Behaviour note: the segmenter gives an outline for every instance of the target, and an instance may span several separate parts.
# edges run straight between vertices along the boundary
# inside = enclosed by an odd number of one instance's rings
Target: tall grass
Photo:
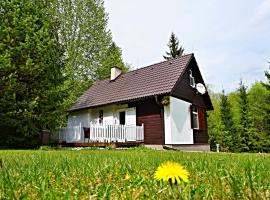
[[[130,150],[87,150],[73,151],[69,150],[47,151],[0,151],[0,158],[2,161],[2,166],[0,170],[0,199],[172,199],[175,195],[177,199],[265,199],[270,198],[270,155],[264,154],[240,154],[206,153],[189,153],[179,152],[146,150],[141,148]],[[157,167],[165,161],[174,161],[182,164],[191,174],[190,181],[185,184],[183,183],[174,187],[175,194],[171,193],[169,184],[158,182],[154,180],[153,175]]]

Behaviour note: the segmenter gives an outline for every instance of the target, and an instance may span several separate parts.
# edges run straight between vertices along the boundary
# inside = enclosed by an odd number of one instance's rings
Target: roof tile
[[[187,54],[175,59],[165,61],[132,71],[121,75],[113,81],[109,79],[98,81],[87,90],[78,100],[71,108],[69,111],[73,111],[82,109],[87,108],[96,107],[104,105],[111,104],[119,102],[129,101],[150,96],[162,94],[170,93],[179,78],[180,78],[189,62],[193,56],[193,54]]]

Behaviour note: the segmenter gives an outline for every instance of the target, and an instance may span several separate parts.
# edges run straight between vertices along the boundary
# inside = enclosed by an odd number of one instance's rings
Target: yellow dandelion
[[[169,182],[171,184],[175,184],[180,183],[180,181],[188,182],[189,173],[183,166],[177,163],[173,162],[168,162],[161,164],[157,169],[154,176],[154,178],[157,180],[161,180],[165,182]]]

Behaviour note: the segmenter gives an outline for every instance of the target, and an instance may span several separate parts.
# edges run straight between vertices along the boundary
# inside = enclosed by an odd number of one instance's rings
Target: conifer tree
[[[62,47],[57,42],[57,38],[55,30],[57,24],[48,13],[48,8],[51,1],[39,0],[13,0],[11,1],[0,1],[0,17],[1,21],[0,26],[0,127],[1,133],[5,138],[5,144],[9,141],[13,140],[15,136],[21,139],[25,136],[30,137],[38,133],[42,129],[51,128],[55,127],[59,116],[58,107],[61,105],[64,93],[60,89],[63,82],[63,74],[62,76],[63,64],[62,56],[63,54]],[[22,141],[16,144],[25,144]]]
[[[239,86],[238,93],[239,91],[239,102],[238,102],[240,114],[240,125],[238,130],[241,138],[241,144],[240,142],[241,150],[242,151],[248,151],[249,149],[250,140],[249,133],[250,124],[249,115],[249,106],[247,92],[247,88],[243,83],[241,79]]]
[[[247,94],[247,87],[243,84],[242,79],[240,82],[238,92],[239,90],[240,103],[239,101],[240,111],[240,124],[246,129],[248,128],[250,124],[249,119],[249,113],[248,115],[249,106]]]
[[[167,45],[169,48],[169,52],[166,52],[166,55],[162,57],[167,60],[171,59],[176,58],[183,55],[184,49],[181,45],[179,48],[179,41],[175,34],[174,35],[173,31],[170,37],[170,39]]]
[[[270,136],[270,72],[266,71],[265,73],[266,79],[267,77],[268,82],[264,84],[265,87],[269,92],[268,98],[266,100],[266,105],[265,109],[267,114],[266,123],[266,127],[268,134],[269,138]]]
[[[223,129],[224,145],[231,151],[239,151],[239,145],[240,139],[238,134],[235,129],[235,127],[232,116],[231,108],[230,104],[228,100],[228,96],[226,95],[224,89],[222,92],[220,104],[220,113],[221,123],[223,124],[224,130]]]

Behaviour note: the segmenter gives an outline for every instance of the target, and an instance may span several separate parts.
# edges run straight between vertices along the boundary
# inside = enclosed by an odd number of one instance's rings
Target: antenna
[[[206,93],[206,89],[204,85],[202,83],[198,83],[197,85],[196,83],[196,88],[198,92],[202,95]]]

